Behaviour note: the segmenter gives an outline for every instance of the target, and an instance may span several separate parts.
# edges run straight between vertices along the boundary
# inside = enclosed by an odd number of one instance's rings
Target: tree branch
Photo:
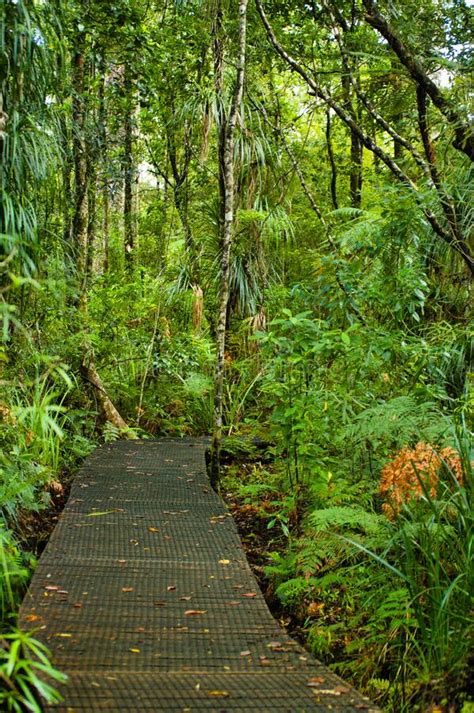
[[[410,188],[417,202],[434,231],[439,237],[453,248],[462,258],[466,264],[472,276],[474,276],[474,260],[467,245],[464,241],[461,242],[453,238],[452,234],[444,229],[433,212],[423,204],[417,186],[391,157],[360,127],[349,113],[322,87],[318,83],[280,44],[265,14],[261,0],[256,0],[256,5],[269,40],[279,55],[295,72],[299,74],[309,87],[311,93],[318,97],[334,110],[339,117],[359,138],[362,144],[370,151],[380,158],[398,180]]]
[[[397,35],[387,19],[380,14],[374,0],[362,0],[366,11],[365,16],[366,22],[379,32],[383,36],[417,85],[421,87],[431,99],[433,103],[454,128],[455,134],[454,147],[467,155],[474,162],[474,135],[472,126],[457,110],[439,87],[431,79],[420,61],[416,58],[408,47]]]

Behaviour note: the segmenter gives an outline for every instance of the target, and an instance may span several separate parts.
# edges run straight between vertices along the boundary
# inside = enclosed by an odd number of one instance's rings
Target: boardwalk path
[[[279,628],[268,609],[251,572],[232,519],[217,495],[209,487],[204,464],[205,443],[197,440],[121,441],[96,449],[74,481],[69,501],[42,557],[21,611],[20,625],[39,630],[37,635],[52,649],[55,664],[70,677],[63,691],[64,703],[45,710],[71,713],[83,711],[235,711],[269,712],[282,711],[375,711],[369,702],[319,664]]]

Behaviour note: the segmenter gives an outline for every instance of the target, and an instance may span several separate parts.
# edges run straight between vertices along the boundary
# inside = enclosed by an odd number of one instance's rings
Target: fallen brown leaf
[[[207,695],[214,697],[224,697],[226,698],[230,696],[230,692],[223,690],[210,690],[212,691],[207,691]]]
[[[325,682],[324,678],[320,676],[316,677],[312,677],[307,683],[307,686],[312,687],[316,687]]]
[[[187,610],[186,612],[185,610],[185,615],[188,616],[198,615],[202,615],[207,613],[207,610]]]

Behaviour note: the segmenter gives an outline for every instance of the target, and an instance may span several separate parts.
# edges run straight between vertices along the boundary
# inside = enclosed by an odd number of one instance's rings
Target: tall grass
[[[407,593],[406,608],[388,637],[383,657],[392,663],[395,673],[392,683],[391,700],[397,700],[399,711],[412,711],[415,697],[417,704],[436,699],[446,702],[452,694],[466,690],[474,625],[472,617],[474,526],[474,517],[472,505],[473,469],[470,457],[468,432],[464,429],[457,437],[457,450],[461,457],[463,475],[461,483],[445,464],[436,497],[431,495],[423,479],[418,477],[424,494],[417,503],[413,501],[403,506],[392,526],[392,536],[384,553],[379,555],[353,540],[352,543],[387,570],[393,578],[400,580]]]

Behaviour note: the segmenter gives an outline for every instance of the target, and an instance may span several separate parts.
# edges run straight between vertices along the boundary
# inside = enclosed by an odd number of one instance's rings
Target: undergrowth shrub
[[[440,479],[440,470],[446,468],[454,475],[458,482],[462,482],[462,466],[460,456],[453,448],[448,446],[437,451],[432,445],[420,442],[413,449],[403,448],[382,470],[381,476],[380,491],[386,501],[382,506],[385,513],[390,517],[398,515],[403,504],[413,499],[419,500],[428,491],[430,498],[436,498]]]

